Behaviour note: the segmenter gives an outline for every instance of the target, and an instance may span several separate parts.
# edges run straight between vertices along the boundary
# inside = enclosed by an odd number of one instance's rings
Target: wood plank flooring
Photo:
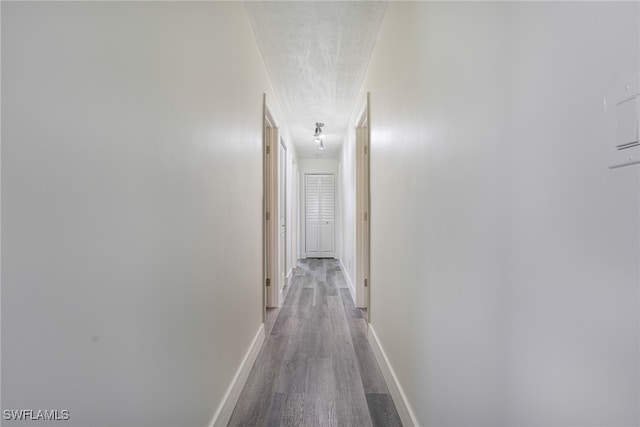
[[[282,308],[268,311],[266,329],[269,333],[249,376],[232,415],[229,426],[301,426],[330,427],[334,426],[357,427],[379,426],[390,427],[401,426],[400,420],[367,338],[367,325],[361,310],[354,305],[338,262],[332,259],[309,259],[299,261]]]

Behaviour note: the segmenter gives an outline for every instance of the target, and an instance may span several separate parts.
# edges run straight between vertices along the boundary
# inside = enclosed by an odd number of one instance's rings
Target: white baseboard
[[[259,328],[241,364],[215,413],[208,427],[220,427],[227,426],[241,392],[245,384],[251,369],[257,357],[265,338],[264,322]]]
[[[404,427],[414,427],[419,425],[412,409],[395,374],[371,324],[368,324],[368,338],[379,366],[380,366],[383,376],[387,384],[389,391]]]
[[[347,270],[342,260],[343,259],[339,259],[340,265],[342,269],[343,273],[343,275],[345,278],[353,301],[355,306],[357,306],[356,301],[356,296],[354,284],[352,282],[347,272]]]

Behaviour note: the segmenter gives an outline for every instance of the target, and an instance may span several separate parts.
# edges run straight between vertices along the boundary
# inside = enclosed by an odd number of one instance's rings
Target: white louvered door
[[[316,175],[307,174],[305,186],[306,214],[305,223],[306,257],[334,257],[335,201],[334,191],[335,193],[334,176],[326,174]]]

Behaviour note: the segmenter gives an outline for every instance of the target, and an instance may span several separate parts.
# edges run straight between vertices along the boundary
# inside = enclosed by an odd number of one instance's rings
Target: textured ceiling
[[[303,1],[299,2],[275,1],[258,2],[250,1],[244,5],[258,45],[263,57],[292,139],[300,158],[337,158],[371,54],[386,8],[386,2],[368,1]],[[319,151],[312,137],[316,121],[325,123],[324,129],[326,150]]]

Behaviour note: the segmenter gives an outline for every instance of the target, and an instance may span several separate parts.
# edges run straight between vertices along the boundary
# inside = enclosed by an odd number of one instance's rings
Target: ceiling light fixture
[[[317,121],[316,125],[315,132],[313,136],[316,137],[321,137],[324,135],[322,129],[322,128],[324,125],[324,123],[318,123]]]
[[[313,135],[314,137],[314,141],[319,144],[318,148],[319,150],[323,150],[326,148],[324,144],[324,134],[322,130],[324,123],[322,123],[316,122],[316,124],[315,131]]]

